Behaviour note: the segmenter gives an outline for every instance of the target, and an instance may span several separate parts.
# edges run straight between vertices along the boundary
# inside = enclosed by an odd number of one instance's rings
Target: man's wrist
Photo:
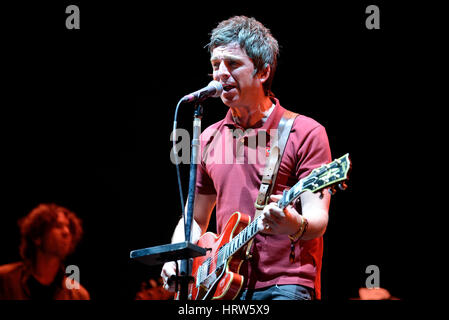
[[[307,220],[304,216],[300,215],[300,221],[301,219],[299,226],[297,230],[294,234],[288,235],[288,236],[292,243],[294,243],[298,241],[305,233],[308,225],[308,221]]]

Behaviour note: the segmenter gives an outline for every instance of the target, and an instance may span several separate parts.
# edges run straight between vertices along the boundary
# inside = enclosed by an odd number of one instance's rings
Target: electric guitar
[[[261,230],[259,221],[264,215],[258,216],[252,223],[250,216],[236,211],[227,222],[220,235],[208,232],[201,236],[196,245],[205,248],[210,248],[207,254],[193,259],[192,270],[193,282],[189,284],[188,293],[188,298],[195,300],[230,300],[236,298],[242,287],[244,278],[239,272],[240,267],[244,260],[243,255],[237,254]],[[347,187],[345,183],[352,165],[348,153],[340,158],[313,170],[308,176],[302,179],[287,191],[283,190],[283,195],[277,204],[282,210],[299,197],[301,193],[307,191],[316,192],[328,186],[331,194],[336,193],[335,184],[339,184],[339,188],[343,191]]]

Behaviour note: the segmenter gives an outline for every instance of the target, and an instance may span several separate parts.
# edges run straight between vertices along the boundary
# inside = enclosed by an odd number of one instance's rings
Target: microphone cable
[[[182,103],[184,98],[181,98],[177,104],[175,111],[174,117],[173,128],[172,135],[173,133],[172,139],[173,143],[172,144],[172,150],[173,150],[176,169],[177,175],[177,179],[179,191],[181,207],[183,220],[184,222],[184,227],[186,223],[185,212],[185,206],[183,192],[182,188],[180,172],[179,165],[179,161],[177,152],[175,148],[176,146],[177,135],[176,134],[177,123],[177,119],[179,107]]]

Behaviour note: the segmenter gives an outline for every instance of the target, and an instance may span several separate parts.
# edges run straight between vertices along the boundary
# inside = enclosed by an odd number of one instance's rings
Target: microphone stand
[[[191,151],[190,172],[188,194],[187,210],[184,228],[185,232],[185,241],[189,243],[191,242],[191,230],[193,215],[195,193],[196,181],[197,165],[199,157],[200,147],[201,121],[203,110],[202,106],[197,102],[194,109],[193,130],[193,135],[191,145]],[[188,296],[188,283],[194,279],[191,275],[192,259],[187,258],[181,261],[181,265],[179,279],[180,288],[179,299],[182,300],[187,300]]]
[[[130,258],[151,266],[171,261],[181,261],[180,269],[176,262],[176,275],[169,281],[175,281],[176,285],[176,292],[179,289],[178,299],[184,301],[189,299],[188,292],[189,283],[195,279],[191,276],[193,258],[206,255],[207,249],[198,246],[191,243],[191,229],[193,218],[193,214],[195,193],[197,165],[199,157],[200,147],[201,121],[203,109],[199,102],[196,102],[194,110],[193,131],[193,135],[191,145],[191,150],[189,188],[187,210],[184,221],[185,241],[180,243],[169,244],[134,250],[130,252]]]

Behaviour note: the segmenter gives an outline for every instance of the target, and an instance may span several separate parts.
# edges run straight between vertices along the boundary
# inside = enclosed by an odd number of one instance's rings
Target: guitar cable
[[[183,101],[182,97],[178,102],[175,110],[172,135],[173,133],[172,140],[172,148],[174,156],[175,163],[177,175],[177,179],[179,191],[181,207],[182,215],[185,226],[186,221],[185,220],[185,206],[182,187],[181,180],[179,165],[179,160],[177,152],[175,148],[176,146],[177,135],[176,134],[177,123],[177,119],[179,107]]]

